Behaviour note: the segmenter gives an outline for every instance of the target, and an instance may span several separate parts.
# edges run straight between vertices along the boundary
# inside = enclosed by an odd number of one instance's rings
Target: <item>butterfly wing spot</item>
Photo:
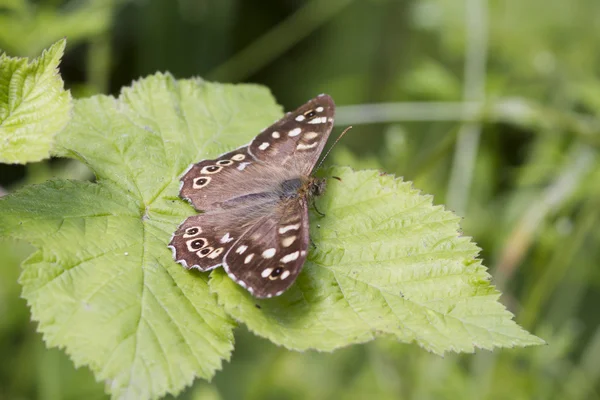
[[[298,224],[290,225],[279,228],[279,233],[282,234],[286,233],[288,231],[293,230],[297,230],[300,228],[301,224],[299,222]]]
[[[297,251],[292,253],[285,255],[287,256],[282,257],[280,261],[283,263],[286,263],[297,260],[301,252]]]
[[[194,178],[193,183],[193,188],[195,189],[199,189],[205,187],[211,181],[211,177],[197,177],[199,178]]]
[[[301,143],[297,145],[296,149],[299,150],[305,150],[313,148],[317,146],[318,144],[318,142],[315,142],[311,144],[305,144]]]
[[[299,115],[294,119],[299,122],[300,122],[304,121],[306,117],[303,115]]]
[[[243,162],[242,164],[241,162],[237,168],[237,170],[241,170],[240,171],[244,170],[247,166],[251,164],[250,162]]]
[[[273,268],[267,268],[262,271],[261,275],[263,278],[267,278],[271,273],[273,270]]]
[[[244,260],[244,264],[246,264],[250,263],[254,256],[254,254],[252,253],[247,256],[246,257]]]
[[[258,148],[261,150],[266,150],[270,145],[271,144],[267,142],[263,142]]]
[[[315,110],[310,110],[304,113],[304,115],[305,117],[309,119],[313,118],[316,114]]]
[[[286,237],[282,239],[281,243],[283,247],[288,247],[292,244],[293,244],[297,237],[298,236],[293,235],[293,236]]]
[[[220,160],[215,164],[222,166],[226,166],[230,165],[234,163],[234,161],[230,160]]]
[[[263,250],[262,256],[263,258],[268,259],[272,258],[275,254],[276,253],[276,249],[274,248],[270,248],[264,251]]]
[[[303,139],[307,140],[311,140],[315,138],[319,135],[317,132],[307,132],[303,137]]]
[[[268,276],[270,280],[274,280],[278,278],[282,273],[284,270],[283,268],[279,267],[278,267],[274,269]]]
[[[281,137],[279,132],[275,131],[273,132],[272,132],[271,136],[275,139],[279,139]]]
[[[188,238],[193,237],[197,235],[202,232],[201,227],[197,226],[193,226],[195,227],[188,227],[183,235],[183,238]]]
[[[316,108],[316,111],[319,112],[319,113],[324,111],[324,108],[321,106],[320,106]]]
[[[236,250],[235,253],[239,254],[243,254],[246,250],[248,247],[244,245],[239,246]]]
[[[223,251],[225,249],[222,247],[220,247],[211,252],[208,256],[208,258],[213,259],[217,258]]]
[[[231,160],[236,161],[241,161],[245,159],[247,155],[239,153],[241,154],[237,154],[231,157]]]
[[[187,247],[190,252],[194,252],[199,250],[205,247],[208,243],[206,239],[204,238],[198,238],[196,239],[192,239],[186,242]]]
[[[204,247],[206,248],[202,248],[199,252],[198,250],[196,253],[199,258],[203,258],[205,257],[213,251],[215,249],[212,247]]]
[[[308,124],[319,124],[327,122],[327,117],[318,117],[311,120],[307,121]]]
[[[287,270],[283,272],[280,278],[281,280],[285,280],[290,274],[290,271]]]
[[[227,243],[231,242],[234,238],[230,236],[229,232],[228,231],[220,240],[221,243]]]
[[[210,165],[202,168],[202,169],[200,172],[204,174],[214,174],[220,171],[223,168],[220,166],[214,165]]]
[[[290,137],[294,137],[300,134],[302,130],[301,128],[294,128],[288,132],[288,136]]]

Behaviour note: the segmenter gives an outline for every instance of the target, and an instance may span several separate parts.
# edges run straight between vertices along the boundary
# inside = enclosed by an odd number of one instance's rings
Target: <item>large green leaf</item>
[[[39,58],[32,62],[22,58],[12,58],[4,54],[0,55],[0,162],[9,163],[24,163],[48,158],[54,136],[65,127],[69,119],[72,106],[70,93],[63,88],[63,82],[58,72],[57,68],[65,49],[66,40],[62,39],[42,54]]]
[[[313,218],[311,222],[311,238],[315,245],[296,284],[279,298],[259,301],[240,288],[221,271],[213,272],[210,284],[229,314],[248,325],[254,332],[288,348],[300,350],[308,349],[329,350],[352,343],[364,342],[382,334],[391,334],[405,342],[415,342],[429,351],[441,354],[447,351],[472,352],[475,347],[485,348],[521,346],[544,343],[540,339],[527,333],[512,320],[512,315],[497,301],[499,294],[490,283],[490,278],[477,256],[479,249],[469,238],[460,236],[457,216],[432,203],[432,197],[422,195],[408,183],[376,171],[353,171],[348,168],[330,168],[324,174],[342,179],[330,179],[327,191],[317,204],[327,215]]]
[[[137,399],[178,392],[196,376],[210,378],[229,355],[233,346],[232,322],[209,292],[206,274],[190,273],[174,262],[166,244],[175,228],[193,210],[177,197],[179,176],[191,162],[200,158],[211,157],[248,139],[282,113],[265,89],[249,85],[216,85],[197,80],[176,81],[170,75],[157,75],[141,81],[124,90],[119,99],[102,96],[76,102],[73,121],[56,139],[61,153],[80,159],[95,171],[99,183],[76,182],[60,180],[29,187],[0,199],[0,232],[31,241],[39,250],[26,261],[21,279],[24,294],[48,346],[64,347],[77,365],[87,364],[115,397]]]

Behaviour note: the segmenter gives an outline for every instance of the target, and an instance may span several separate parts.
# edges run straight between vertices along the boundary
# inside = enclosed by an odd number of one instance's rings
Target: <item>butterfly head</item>
[[[325,190],[326,186],[326,180],[321,178],[310,178],[308,185],[308,192],[310,196],[319,196],[323,194]]]

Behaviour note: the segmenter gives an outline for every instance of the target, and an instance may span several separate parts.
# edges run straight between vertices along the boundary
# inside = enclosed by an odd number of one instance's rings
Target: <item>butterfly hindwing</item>
[[[277,296],[291,286],[300,272],[306,258],[309,239],[308,209],[306,199],[291,199],[279,204],[273,213],[263,217],[244,233],[240,239],[232,246],[225,256],[224,266],[228,274],[239,284],[244,287],[256,297],[261,298]]]
[[[271,164],[291,170],[301,175],[308,176],[314,167],[326,143],[333,126],[333,119],[335,106],[331,97],[327,95],[320,95],[303,105],[263,131],[249,144],[249,152],[257,159],[269,165]]]
[[[186,219],[179,227],[169,243],[169,247],[173,250],[175,261],[190,269],[195,268],[205,272],[222,265],[222,261],[226,253],[232,246],[252,224],[252,221],[244,220],[244,216],[236,218],[230,214],[218,213],[205,213],[192,216]]]

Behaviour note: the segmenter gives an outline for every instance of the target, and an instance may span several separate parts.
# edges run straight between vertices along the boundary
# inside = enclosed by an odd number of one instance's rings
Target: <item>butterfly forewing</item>
[[[225,256],[224,265],[227,272],[237,283],[246,288],[256,297],[261,298],[276,296],[280,294],[292,285],[301,270],[305,260],[309,241],[308,209],[306,199],[290,199],[279,204],[275,212],[264,217],[243,234],[241,238],[231,247]]]
[[[272,164],[292,170],[302,175],[308,176],[316,163],[326,143],[333,126],[334,104],[332,98],[326,95],[320,95],[292,112],[286,114],[286,116],[259,134],[249,145],[249,151],[255,158],[268,164]]]
[[[204,271],[223,265],[232,278],[259,298],[279,295],[294,282],[305,261],[309,240],[308,205],[313,179],[309,176],[316,164],[333,126],[334,102],[328,95],[320,95],[265,129],[248,145],[210,160],[204,160],[191,166],[181,179],[180,196],[204,213],[190,217],[178,228],[169,245],[173,249],[175,260],[188,268],[197,268]]]

